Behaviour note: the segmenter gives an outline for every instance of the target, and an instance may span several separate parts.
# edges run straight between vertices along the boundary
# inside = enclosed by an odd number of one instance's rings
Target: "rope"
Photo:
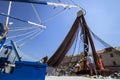
[[[42,22],[38,13],[38,12],[35,7],[34,4],[31,4],[31,5],[36,16],[40,24]]]
[[[14,38],[22,36],[35,32],[37,30],[32,30],[34,31],[30,31],[26,33],[20,34],[20,35],[7,37],[7,39],[12,38]]]
[[[53,19],[64,12],[66,9],[65,7],[64,9],[63,9],[52,16],[43,21],[45,23]]]
[[[43,30],[38,31],[40,32],[34,34],[29,40],[23,41],[25,42],[18,46],[20,47],[24,45],[28,42],[36,37],[41,34]]]

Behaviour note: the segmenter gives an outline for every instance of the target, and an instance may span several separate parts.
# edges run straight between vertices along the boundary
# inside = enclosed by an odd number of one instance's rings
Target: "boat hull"
[[[34,62],[20,61],[21,62],[16,62],[15,64],[15,68],[14,68],[12,73],[9,74],[5,73],[0,73],[0,80],[45,80],[46,70],[47,64],[42,64],[38,62]]]

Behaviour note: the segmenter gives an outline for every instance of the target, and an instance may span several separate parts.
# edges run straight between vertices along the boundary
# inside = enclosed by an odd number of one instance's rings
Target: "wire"
[[[52,0],[48,0],[51,2],[52,2]]]
[[[36,37],[41,34],[43,30],[42,29],[37,33],[33,34],[31,38],[29,39],[28,39],[18,46],[20,47],[24,45],[28,42]]]
[[[35,32],[31,34],[18,40],[14,42],[16,42],[17,43],[25,39],[30,37],[31,36],[37,32]]]
[[[78,4],[76,4],[73,0],[69,0],[75,5],[78,6]]]
[[[81,7],[72,0],[70,0],[74,5],[79,6],[84,13],[85,16],[86,14],[86,10]]]
[[[67,4],[69,4],[71,3],[67,0],[65,0]]]
[[[61,3],[63,1],[59,0],[57,1]]]
[[[53,19],[64,12],[66,9],[65,7],[64,9],[63,9],[52,16],[43,21],[45,23]]]
[[[20,35],[7,37],[7,39],[12,38],[14,38],[22,36],[29,34],[30,34],[36,31],[37,30],[32,30],[34,31],[30,31],[26,33],[20,34]]]
[[[31,31],[27,33],[15,36],[13,36],[7,37],[7,40],[9,41],[10,38],[15,38],[19,37],[29,34],[31,35],[25,36],[27,37],[23,37],[20,39],[15,41],[13,41],[17,43],[29,37],[35,33],[37,31],[33,30],[35,31]],[[7,42],[4,44],[7,45],[11,43],[9,42]],[[30,34],[31,32],[32,34]]]
[[[23,30],[21,31],[26,30],[36,29],[38,27],[32,27],[28,28],[21,28],[13,29],[9,29],[9,31],[20,31]]]
[[[38,12],[35,7],[34,4],[31,3],[32,8],[34,12],[35,13],[37,18],[40,24],[41,22],[42,24],[42,21],[38,13]]]

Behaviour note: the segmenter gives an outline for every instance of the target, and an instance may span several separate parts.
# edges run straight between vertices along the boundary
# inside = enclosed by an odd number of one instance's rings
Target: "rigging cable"
[[[75,5],[78,6],[78,4],[76,4],[73,0],[69,0]]]
[[[67,0],[65,0],[67,4],[69,4],[71,3]]]
[[[81,7],[72,0],[70,0],[74,5],[79,6],[84,13],[85,16],[86,14],[86,10],[85,9]]]
[[[64,12],[66,9],[65,7],[64,9],[63,9],[52,16],[43,21],[45,23],[53,19]]]
[[[31,34],[29,35],[20,39],[16,41],[13,41],[17,43],[29,37],[35,33],[37,31],[34,30],[32,31],[31,31],[27,33],[26,34]],[[25,35],[23,34],[15,36],[7,37],[7,41],[9,38],[14,38],[19,37]],[[10,43],[8,42],[5,44],[8,45]],[[31,32],[32,34],[29,33]]]
[[[57,1],[61,3],[63,1],[59,0]]]
[[[7,30],[11,31],[20,31],[27,30],[36,29],[36,27],[31,27],[29,28],[22,28],[10,29]]]
[[[17,43],[25,39],[30,37],[34,34],[37,32],[35,32],[31,34],[18,40],[17,41],[13,41]]]
[[[52,2],[52,0],[48,0],[51,2]]]
[[[38,13],[38,12],[35,7],[34,4],[31,3],[32,8],[40,24],[41,22],[42,24],[42,21]]]
[[[28,42],[36,37],[41,34],[43,30],[40,30],[39,32],[31,36],[33,37],[29,38],[30,39],[23,42],[23,43],[18,46],[20,47],[24,45]]]
[[[26,35],[30,34],[36,31],[37,30],[32,30],[34,31],[31,31],[21,34],[20,35],[7,37],[7,39],[12,38],[14,38]]]

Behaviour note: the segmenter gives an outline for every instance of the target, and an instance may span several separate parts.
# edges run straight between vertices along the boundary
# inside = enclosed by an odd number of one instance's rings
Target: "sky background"
[[[60,7],[54,8],[53,6],[37,5],[39,4],[35,5],[40,17],[43,24],[47,27],[45,31],[44,31],[38,36],[34,39],[30,41],[25,45],[21,47],[20,48],[21,51],[23,56],[23,59],[30,60],[38,60],[47,55],[50,57],[50,55],[51,57],[60,45],[63,40],[67,34],[72,25],[74,21],[77,16],[77,11],[78,13],[79,9],[68,9],[64,10],[64,8]],[[120,46],[120,29],[119,31],[120,23],[120,8],[119,10],[120,4],[120,0],[78,0],[59,0],[60,1],[63,3],[74,4],[75,3],[87,11],[85,17],[88,25],[91,30],[98,36],[106,42],[115,47],[116,47]],[[12,4],[11,15],[19,18],[25,20],[29,20],[34,22],[39,23],[38,19],[37,19],[33,10],[31,6],[31,4],[25,3],[19,3],[15,2],[13,3]],[[3,13],[1,12],[7,13],[8,2],[2,1],[0,1],[0,13]],[[24,24],[26,25],[21,25],[23,24],[22,22],[10,19],[13,23],[14,24],[10,26],[19,26],[26,27],[31,25]],[[1,16],[0,17],[0,22],[5,22],[5,17]],[[48,0],[44,0],[47,1],[58,2],[58,0]],[[59,12],[62,11],[64,11],[58,15],[54,17],[53,16]],[[72,1],[73,1],[75,2],[73,3]],[[52,16],[52,19],[51,17]]]

